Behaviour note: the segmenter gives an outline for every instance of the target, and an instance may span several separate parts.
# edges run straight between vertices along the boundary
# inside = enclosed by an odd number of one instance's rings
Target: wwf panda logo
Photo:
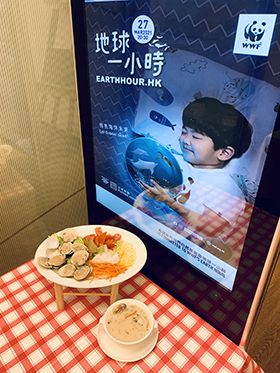
[[[261,40],[264,34],[265,30],[266,22],[258,23],[256,20],[250,23],[246,26],[244,31],[244,35],[246,39],[250,39],[251,42],[256,42]]]

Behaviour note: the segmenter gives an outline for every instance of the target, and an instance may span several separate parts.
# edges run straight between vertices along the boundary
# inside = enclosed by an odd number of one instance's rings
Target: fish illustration
[[[158,49],[162,49],[162,48],[166,49],[167,46],[168,48],[168,44],[166,43],[162,43],[161,45],[160,40],[164,37],[160,36],[162,37],[158,37],[155,39],[150,43],[149,44],[150,47],[156,47]]]
[[[168,52],[166,51],[173,53],[177,51],[177,49],[171,46],[164,42],[163,41],[163,36],[157,36],[153,41],[149,43],[149,46],[153,48],[162,49],[163,49],[164,52]]]
[[[248,80],[246,80],[242,78],[232,78],[227,74],[230,80],[225,83],[223,89],[226,96],[226,98],[227,102],[231,104],[235,103],[238,99],[244,100],[250,96],[255,92],[255,85]]]
[[[150,118],[154,121],[165,126],[172,128],[173,131],[175,129],[173,128],[177,125],[176,124],[172,124],[165,116],[160,113],[155,111],[151,111],[150,114]]]
[[[157,165],[157,163],[148,161],[145,161],[140,159],[137,161],[133,161],[132,159],[128,159],[134,167],[140,170],[150,170],[152,176],[153,172],[154,174],[154,169]]]
[[[163,106],[168,106],[172,103],[174,99],[172,95],[168,89],[163,86],[162,86],[158,88],[146,86],[142,88],[145,93],[157,103]]]
[[[160,151],[158,151],[159,157],[154,158],[157,159],[161,159],[171,167],[177,170],[178,170],[169,159],[168,157],[163,155]]]
[[[139,148],[136,148],[138,149],[132,151],[132,153],[137,154],[135,155],[147,156],[149,155],[146,151]]]

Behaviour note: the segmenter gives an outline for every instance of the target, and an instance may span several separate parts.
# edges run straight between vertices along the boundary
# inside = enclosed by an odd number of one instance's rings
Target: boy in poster
[[[184,183],[176,197],[172,198],[164,188],[151,179],[154,188],[140,181],[139,182],[148,197],[166,205],[186,221],[190,229],[205,238],[215,238],[230,231],[234,222],[243,213],[245,205],[244,195],[225,167],[233,158],[240,158],[249,148],[252,136],[252,127],[245,117],[231,105],[222,103],[217,99],[205,97],[192,102],[183,110],[183,127],[179,141],[185,164],[181,165],[184,170],[185,178]],[[143,195],[136,202],[138,205]]]

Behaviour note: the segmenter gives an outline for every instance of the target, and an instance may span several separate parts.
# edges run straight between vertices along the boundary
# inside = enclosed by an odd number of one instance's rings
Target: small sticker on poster
[[[143,44],[149,43],[152,39],[153,38],[155,29],[154,24],[151,18],[145,15],[139,15],[134,21],[132,25],[132,34],[134,38],[138,43]]]
[[[270,48],[277,15],[275,14],[241,14],[239,16],[233,52],[235,54],[242,54],[260,56],[268,56]]]

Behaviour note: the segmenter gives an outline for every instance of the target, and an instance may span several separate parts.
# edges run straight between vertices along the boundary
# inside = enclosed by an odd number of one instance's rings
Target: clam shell
[[[45,268],[52,268],[52,267],[49,263],[49,258],[47,257],[38,257],[37,260],[39,264]]]
[[[47,249],[57,249],[59,246],[59,240],[57,236],[53,235],[53,236],[48,237],[46,241],[46,245]]]
[[[58,272],[59,276],[64,277],[71,277],[73,276],[75,271],[76,271],[76,267],[72,264],[67,264],[59,268]]]
[[[88,260],[89,254],[87,251],[82,250],[74,253],[71,258],[71,263],[75,265],[76,266],[83,266],[86,262]]]
[[[74,273],[73,277],[78,281],[85,279],[91,272],[91,267],[87,265],[82,265],[84,266],[79,267]]]
[[[73,228],[67,228],[62,231],[61,231],[59,235],[63,240],[65,242],[73,242],[78,236],[78,232]]]
[[[114,314],[118,314],[124,311],[127,307],[128,306],[124,303],[121,303],[113,309],[113,312]]]
[[[53,256],[49,258],[49,264],[53,267],[58,267],[62,266],[65,262],[66,260],[66,256],[62,254],[57,254],[53,255]]]
[[[66,242],[62,244],[59,248],[60,253],[67,255],[69,255],[73,253],[74,252],[73,249],[73,244],[70,242]]]
[[[83,250],[87,251],[87,247],[83,244],[79,243],[74,243],[72,246],[73,252],[75,252]]]

